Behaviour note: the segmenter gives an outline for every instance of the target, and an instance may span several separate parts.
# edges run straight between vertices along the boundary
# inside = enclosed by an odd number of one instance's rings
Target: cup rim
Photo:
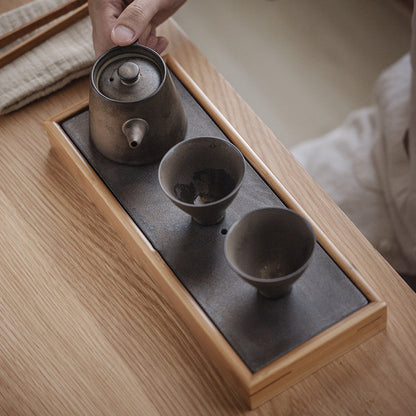
[[[246,280],[251,282],[263,284],[265,286],[267,286],[278,283],[284,283],[291,280],[301,271],[306,269],[312,260],[317,240],[316,235],[310,222],[297,212],[292,209],[284,207],[266,207],[253,210],[247,213],[233,224],[228,231],[224,243],[224,253],[227,261],[231,268],[239,275]],[[292,272],[284,276],[268,279],[255,277],[243,271],[234,265],[234,261],[231,261],[227,243],[232,233],[245,218],[262,211],[287,211],[295,215],[301,219],[309,230],[313,240],[312,248],[307,259],[303,262],[301,266],[296,269]]]
[[[158,172],[158,177],[159,183],[164,193],[174,202],[180,205],[188,207],[192,207],[207,208],[220,204],[220,203],[229,199],[235,195],[239,190],[242,184],[245,174],[246,167],[245,164],[245,159],[242,153],[231,141],[216,137],[210,136],[200,136],[194,137],[183,140],[175,145],[170,149],[166,153],[161,160],[159,165]],[[220,199],[200,205],[196,205],[183,201],[176,197],[164,187],[161,178],[161,174],[162,166],[165,161],[176,149],[183,146],[187,143],[206,139],[222,142],[234,150],[241,157],[243,170],[241,176],[232,191]]]

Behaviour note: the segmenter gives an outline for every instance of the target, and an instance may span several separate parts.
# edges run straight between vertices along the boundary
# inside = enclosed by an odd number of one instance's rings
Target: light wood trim
[[[385,329],[387,314],[386,304],[382,302],[375,302],[370,304],[329,328],[260,371],[253,376],[248,405],[252,409],[257,407],[275,395],[288,388],[306,376],[312,373],[378,333]]]
[[[59,125],[59,123],[72,116],[87,109],[89,102],[89,98],[85,96],[85,98],[65,109],[53,117],[45,121],[44,124],[45,128],[48,133],[57,130],[61,130],[62,134],[66,136]]]

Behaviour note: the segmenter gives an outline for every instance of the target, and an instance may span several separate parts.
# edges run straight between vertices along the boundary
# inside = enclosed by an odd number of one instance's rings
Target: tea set
[[[191,216],[194,221],[202,226],[216,225],[223,220],[226,210],[234,200],[243,182],[245,170],[245,160],[239,149],[229,141],[215,137],[198,137],[185,139],[187,120],[181,100],[168,69],[162,57],[151,49],[136,43],[129,46],[113,48],[99,57],[93,66],[90,77],[89,108],[89,129],[91,142],[102,155],[115,162],[128,165],[142,165],[159,162],[158,177],[160,186],[167,198],[180,209]],[[269,298],[279,298],[289,293],[295,283],[307,268],[311,260],[316,240],[312,227],[302,216],[287,208],[270,207],[257,209],[246,214],[232,225],[225,238],[224,253],[230,267],[245,281],[255,287],[262,296]]]

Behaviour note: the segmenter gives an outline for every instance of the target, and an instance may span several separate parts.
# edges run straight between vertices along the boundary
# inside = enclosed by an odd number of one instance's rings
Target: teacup
[[[260,294],[269,298],[277,298],[287,294],[292,290],[293,285],[305,271],[311,260],[316,240],[315,234],[310,224],[301,216],[292,210],[284,208],[265,208],[252,211],[233,224],[228,233],[225,242],[225,256],[232,269],[244,280],[258,289]]]
[[[240,151],[229,141],[213,137],[199,137],[185,140],[176,145],[165,154],[159,166],[159,182],[164,192],[174,204],[187,213],[198,223],[202,225],[211,225],[219,223],[224,217],[227,208],[235,198],[241,186],[245,171],[245,161]]]

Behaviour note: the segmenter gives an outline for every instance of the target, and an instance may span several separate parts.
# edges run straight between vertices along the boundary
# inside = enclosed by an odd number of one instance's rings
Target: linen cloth
[[[416,91],[414,71],[416,60],[415,14],[413,20],[413,37],[411,55],[407,54],[381,74],[375,85],[375,101],[373,106],[358,110],[349,115],[343,124],[323,137],[300,144],[292,149],[294,155],[322,187],[343,210],[367,238],[400,274],[416,276]]]
[[[95,58],[91,34],[92,30],[90,20],[87,16],[56,35],[52,37],[0,69],[0,114],[5,114],[18,109],[37,99],[47,95],[63,87],[73,80],[89,73]],[[0,35],[8,32],[52,10],[66,2],[66,0],[35,0],[30,3],[0,15]],[[0,55],[22,41],[18,40],[11,45],[8,45],[0,50]]]

